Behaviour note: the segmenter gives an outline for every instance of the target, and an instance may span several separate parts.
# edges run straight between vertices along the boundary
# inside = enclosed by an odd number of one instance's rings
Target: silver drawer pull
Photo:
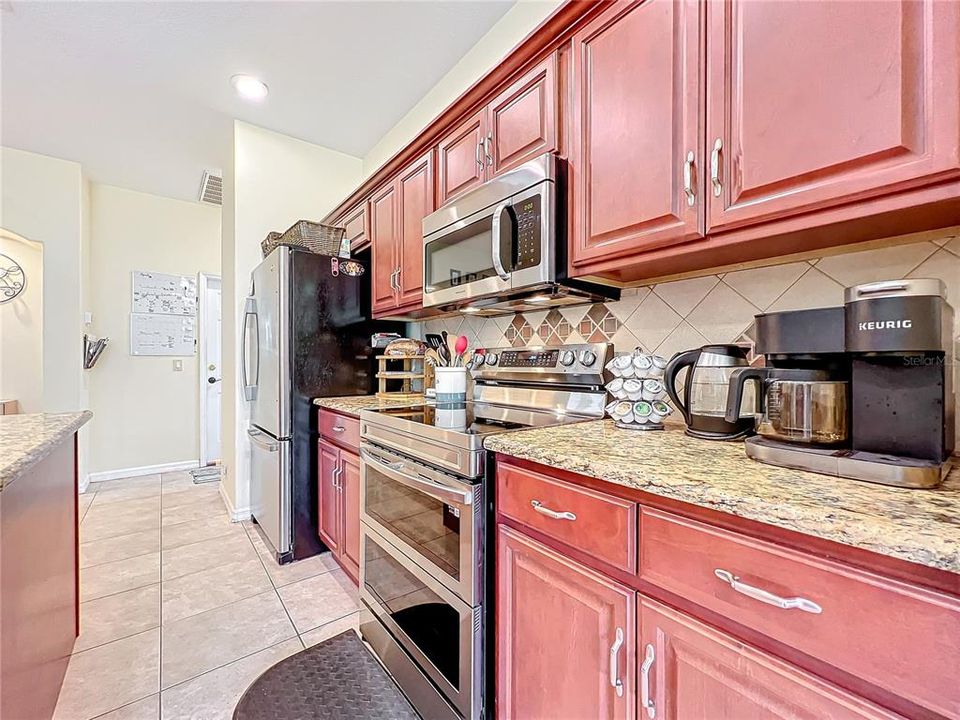
[[[623,682],[618,678],[618,657],[619,651],[624,642],[624,635],[622,629],[617,626],[615,636],[615,640],[610,649],[609,664],[609,680],[610,684],[616,691],[617,697],[622,697],[624,692]]]
[[[655,651],[653,645],[648,643],[645,648],[645,656],[640,668],[641,683],[641,707],[645,710],[648,717],[652,720],[656,717],[656,709],[655,702],[650,696],[650,672],[655,660]]]
[[[797,609],[814,614],[822,614],[822,607],[810,600],[800,597],[783,598],[767,591],[751,586],[740,581],[739,577],[728,571],[719,568],[714,570],[716,577],[730,585],[733,590],[764,603],[784,609]]]
[[[532,500],[531,504],[535,511],[553,519],[575,521],[577,516],[573,513],[568,511],[555,511],[545,506],[539,500]]]
[[[332,429],[334,432],[341,433],[345,431],[345,427],[341,426],[333,426]]]

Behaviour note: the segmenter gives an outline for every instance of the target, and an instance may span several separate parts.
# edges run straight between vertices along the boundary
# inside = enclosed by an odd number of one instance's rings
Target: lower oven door
[[[361,520],[399,549],[427,573],[470,606],[480,605],[483,591],[483,499],[482,484],[472,484],[364,441],[361,445]]]
[[[466,719],[480,718],[482,703],[483,673],[482,649],[483,633],[482,608],[469,606],[434,579],[385,538],[361,522],[361,571],[360,596],[367,607],[454,708]]]

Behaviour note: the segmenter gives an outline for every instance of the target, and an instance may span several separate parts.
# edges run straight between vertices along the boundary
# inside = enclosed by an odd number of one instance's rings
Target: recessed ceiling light
[[[231,82],[239,96],[244,99],[254,101],[261,101],[266,97],[269,91],[268,86],[260,80],[252,76],[244,74],[238,74],[231,77]]]

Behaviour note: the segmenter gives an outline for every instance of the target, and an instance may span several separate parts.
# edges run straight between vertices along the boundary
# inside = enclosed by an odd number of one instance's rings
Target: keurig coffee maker
[[[912,279],[859,285],[845,290],[845,335],[846,349],[851,358],[852,402],[852,436],[850,464],[862,463],[852,471],[862,479],[913,487],[936,486],[946,474],[955,442],[952,345],[953,310],[947,302],[944,282],[936,279]]]
[[[940,280],[916,279],[865,284],[845,289],[845,306],[758,315],[756,351],[765,355],[766,367],[738,369],[731,374],[728,412],[736,412],[743,384],[752,380],[760,385],[756,436],[745,440],[746,455],[761,462],[843,477],[905,487],[935,487],[947,475],[954,446],[954,396],[952,384],[952,354],[953,310],[945,299],[945,286]]]

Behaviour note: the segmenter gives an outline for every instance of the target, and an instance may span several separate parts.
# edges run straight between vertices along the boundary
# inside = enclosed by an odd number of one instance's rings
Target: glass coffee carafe
[[[756,401],[752,386],[745,387],[740,416],[731,422],[726,419],[729,380],[734,370],[749,366],[746,349],[736,345],[709,345],[701,348],[679,353],[672,358],[665,371],[664,381],[669,395],[683,416],[687,426],[686,431],[691,436],[709,439],[735,439],[745,436],[753,430]],[[679,374],[686,367],[687,372],[682,394],[678,386]]]

